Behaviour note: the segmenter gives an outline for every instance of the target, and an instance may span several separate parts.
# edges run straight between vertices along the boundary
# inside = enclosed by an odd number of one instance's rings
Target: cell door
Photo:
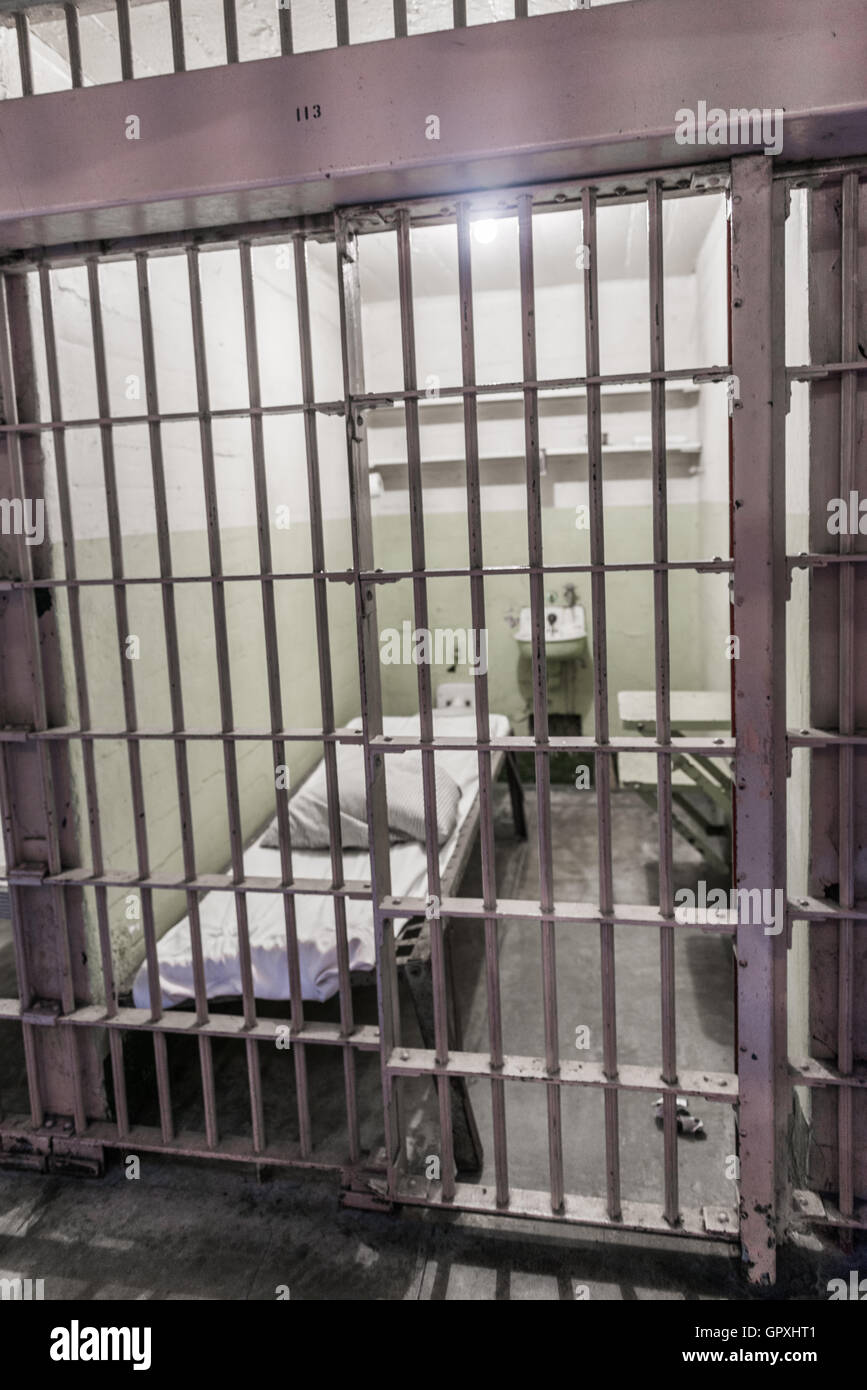
[[[729,167],[349,211],[338,218],[372,853],[388,1174],[379,1191],[398,1202],[741,1241],[752,1279],[773,1278],[777,1204],[783,1199],[779,1120],[785,1101],[785,717],[782,654],[785,577],[775,343],[780,288],[773,249],[783,221],[768,162],[746,158]],[[472,823],[480,861],[467,879],[467,854],[444,857],[430,829],[425,892],[395,887],[387,834],[388,760],[421,753],[427,826],[440,827],[438,768],[472,748],[477,759]],[[407,923],[422,918],[431,991],[426,1045],[408,1040],[399,1000]],[[530,837],[521,869],[514,850],[500,852],[504,759],[523,761]],[[694,969],[738,1011],[723,1049],[689,1011],[690,952]],[[563,719],[561,640],[576,640],[587,702],[583,726]],[[629,812],[639,793],[657,882],[637,891],[622,838],[637,833]],[[456,697],[474,716],[454,725],[435,689],[459,634],[470,651]],[[418,1150],[419,1081],[435,1083],[438,1117]],[[401,699],[417,711],[417,731],[396,732],[388,717]],[[483,1130],[484,1161],[474,1174],[466,1106]],[[517,651],[524,657],[525,709],[509,702]],[[685,629],[698,613],[702,652],[684,650]],[[479,983],[469,999],[461,981],[475,958]],[[701,421],[706,462],[697,464],[696,421]],[[710,1144],[688,1143],[703,1127]]]
[[[4,260],[0,375],[7,507],[3,567],[2,783],[15,976],[0,1003],[17,1072],[5,1078],[0,1152],[32,1167],[97,1166],[106,1147],[337,1171],[348,1203],[412,1204],[741,1242],[753,1279],[773,1277],[778,1212],[786,1199],[781,1135],[789,1088],[785,1042],[786,931],[761,906],[785,881],[784,549],[778,246],[785,201],[765,159],[345,212],[326,218],[49,250]],[[307,862],[291,832],[289,794],[320,764],[327,846]],[[350,861],[340,759],[360,749],[367,833]],[[24,526],[26,499],[46,504],[48,547]],[[273,861],[250,857],[265,818],[274,817]],[[709,1136],[692,1143],[683,1111]]]

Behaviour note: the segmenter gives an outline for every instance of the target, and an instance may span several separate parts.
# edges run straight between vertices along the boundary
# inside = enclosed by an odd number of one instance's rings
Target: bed
[[[326,1001],[337,993],[339,984],[332,898],[305,894],[295,897],[302,994],[304,999]],[[283,898],[280,893],[251,893],[246,896],[255,997],[288,1001],[290,993]],[[216,890],[201,898],[200,917],[207,994],[210,999],[239,997],[243,993],[234,894]],[[478,759],[474,749],[438,751],[435,765],[449,774],[461,789],[455,828],[440,848],[440,870],[443,881],[453,892],[463,871],[479,820]],[[173,1007],[195,998],[190,922],[185,916],[158,941],[159,982],[163,1007]],[[395,896],[425,896],[427,892],[426,847],[418,841],[393,842],[390,849],[392,892]],[[375,968],[375,958],[372,908],[367,901],[346,900],[350,972],[356,977]],[[281,877],[279,849],[263,847],[264,831],[243,855],[245,876]],[[293,849],[294,876],[332,881],[328,849]],[[435,735],[476,738],[476,716],[437,709],[434,713]],[[344,877],[349,880],[369,880],[370,862],[368,850],[344,850]],[[419,716],[384,718],[384,734],[419,736]],[[133,980],[133,999],[136,1007],[149,1008],[147,966],[144,962]],[[491,714],[490,725],[492,737],[506,736],[511,729],[506,716]],[[507,769],[515,812],[520,783],[516,787],[513,762],[509,756]],[[491,760],[495,776],[506,756],[500,751]],[[347,727],[361,730],[360,718]]]
[[[440,843],[441,892],[444,897],[457,895],[478,830],[480,812],[478,757],[473,748],[436,752],[437,781],[443,771],[453,780],[459,793],[452,830]],[[303,894],[295,899],[302,997],[322,1003],[338,993],[339,981],[333,909],[331,897]],[[246,897],[254,994],[259,999],[290,1000],[290,989],[283,900],[280,893],[251,893]],[[215,890],[202,898],[199,910],[206,991],[210,1000],[242,997],[241,968],[233,894]],[[435,1047],[429,923],[421,917],[407,920],[397,934],[395,949],[398,971],[408,988],[424,1048]],[[189,917],[182,918],[158,942],[159,987],[164,1008],[187,1005],[196,998]],[[458,1174],[480,1173],[484,1155],[465,1081],[456,1077],[450,1084],[454,1156]],[[372,907],[368,901],[346,899],[350,981],[355,986],[374,983],[375,951]],[[427,896],[427,851],[419,838],[390,844],[392,895],[406,897]],[[523,792],[513,752],[498,749],[491,758],[492,780],[505,769],[516,836],[526,838]],[[281,878],[280,851],[264,842],[274,834],[274,823],[244,852],[244,876]],[[332,881],[329,849],[296,848],[293,843],[294,877]],[[476,721],[473,711],[438,708],[433,714],[435,735],[475,739]],[[365,881],[370,877],[369,849],[343,849],[343,877]],[[383,732],[390,737],[419,735],[419,716],[384,718]],[[147,967],[143,962],[133,981],[133,1001],[138,1008],[150,1007]],[[456,990],[449,986],[449,1048],[462,1048],[460,1021],[454,1005]],[[511,730],[507,716],[490,714],[491,737],[507,736]],[[299,797],[324,769],[320,762],[295,795]],[[447,920],[444,924],[447,970],[451,972]],[[386,764],[390,821],[392,817],[390,763]],[[344,782],[339,774],[341,813],[344,805]],[[347,727],[361,730],[360,718]]]

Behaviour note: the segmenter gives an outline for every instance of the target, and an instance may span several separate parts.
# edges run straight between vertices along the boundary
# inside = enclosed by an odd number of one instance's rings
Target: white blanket
[[[295,900],[302,997],[324,1002],[338,991],[338,973],[333,898],[299,893]],[[250,892],[246,896],[255,997],[265,999],[290,999],[283,894]],[[243,994],[233,893],[215,890],[201,898],[200,916],[207,994],[210,999]],[[161,995],[164,1008],[195,998],[189,918],[185,917],[167,932],[158,944]],[[444,872],[455,849],[460,831],[478,793],[478,760],[475,750],[438,751],[435,762],[453,777],[462,790],[456,829],[440,850],[440,869]],[[390,846],[392,893],[397,896],[427,896],[426,847],[415,841]],[[346,899],[346,912],[350,970],[370,970],[376,963],[371,903]],[[279,850],[261,848],[258,841],[244,854],[244,876],[281,877]],[[304,851],[292,854],[295,878],[320,878],[331,883],[329,851]],[[434,711],[434,729],[439,735],[476,738],[475,716]],[[348,880],[370,880],[370,858],[367,850],[343,853],[344,877]],[[418,716],[384,719],[385,735],[419,735]],[[150,1007],[146,964],[142,965],[134,979],[133,996],[136,1007]],[[511,731],[506,715],[490,715],[491,736],[502,737]],[[360,720],[354,720],[348,727],[361,728]]]

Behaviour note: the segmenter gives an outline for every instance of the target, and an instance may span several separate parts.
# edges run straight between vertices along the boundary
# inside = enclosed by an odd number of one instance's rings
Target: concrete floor
[[[577,1285],[599,1299],[741,1298],[746,1295],[730,1248],[651,1239],[409,1210],[401,1218],[338,1210],[336,1180],[269,1169],[267,1182],[247,1168],[174,1162],[145,1154],[139,1181],[128,1181],[116,1156],[105,1178],[96,1182],[0,1172],[0,1275],[45,1278],[47,1298],[272,1298],[279,1283],[301,1298],[574,1298]],[[676,941],[678,1053],[681,1066],[732,1070],[733,1019],[731,945],[722,937],[682,930]],[[657,1066],[660,1057],[659,942],[654,929],[616,929],[618,1035],[621,1061]],[[601,1059],[599,930],[566,926],[557,930],[559,1029],[563,1056]],[[544,1053],[539,928],[507,920],[500,936],[506,1053]],[[555,785],[551,793],[556,897],[569,900],[596,899],[596,814],[594,793]],[[734,1205],[734,1185],[726,1176],[726,1157],[734,1152],[734,1120],[729,1106],[695,1102],[707,1134],[678,1142],[681,1203]],[[613,797],[615,897],[618,902],[656,902],[656,821],[635,793],[624,791]],[[605,1192],[602,1097],[583,1088],[564,1088],[563,1125],[567,1191],[597,1196]],[[623,1198],[659,1202],[662,1197],[662,1140],[648,1095],[623,1094],[620,1107]],[[510,1181],[521,1188],[547,1188],[546,1108],[543,1087],[513,1084],[507,1088]],[[465,1048],[485,1051],[487,1032],[482,925],[470,922],[455,932],[454,959]],[[497,875],[499,896],[538,899],[538,866],[533,789],[528,787],[529,840],[520,843],[512,834],[504,788],[497,786]],[[333,1049],[308,1049],[316,1149],[345,1154],[342,1069]],[[221,1133],[250,1133],[244,1048],[228,1042],[214,1047]],[[785,1260],[781,1297],[823,1297],[827,1277],[852,1262],[807,1237]],[[203,1129],[194,1040],[171,1039],[172,1098],[178,1130]],[[270,1135],[296,1138],[293,1083],[282,1053],[263,1051],[263,1082]],[[158,1122],[149,1037],[131,1036],[125,1050],[132,1122]],[[407,1082],[413,1168],[439,1146],[430,1088]],[[382,1137],[377,1058],[359,1056],[359,1099],[363,1145],[375,1153]],[[471,1082],[471,1098],[485,1149],[484,1183],[493,1177],[489,1087]],[[676,839],[675,886],[717,881],[693,850]],[[373,990],[355,991],[358,1020],[375,1019]],[[478,857],[472,861],[461,891],[481,896]],[[575,1051],[576,1027],[589,1027],[589,1048]],[[311,1009],[311,1017],[336,1015],[333,1002]],[[406,1042],[414,1041],[414,1022],[406,1000]],[[15,1058],[8,1047],[2,1069],[8,1077]]]
[[[128,1180],[117,1158],[103,1179],[91,1180],[0,1172],[0,1278],[44,1278],[46,1300],[175,1299],[212,1300],[274,1300],[278,1286],[287,1285],[293,1300],[706,1300],[827,1300],[827,1280],[859,1267],[859,1252],[846,1257],[811,1240],[781,1255],[780,1282],[774,1291],[752,1291],[741,1282],[737,1261],[728,1249],[689,1242],[578,1231],[408,1210],[398,1217],[339,1209],[334,1181],[286,1174],[261,1183],[249,1168],[179,1163],[145,1155],[139,1180]]]

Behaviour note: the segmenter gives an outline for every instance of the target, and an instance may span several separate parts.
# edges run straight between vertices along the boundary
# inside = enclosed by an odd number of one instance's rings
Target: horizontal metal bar
[[[867,1231],[867,1203],[863,1202],[859,1204],[858,1215],[851,1217],[844,1216],[834,1202],[825,1195],[809,1191],[795,1190],[792,1195],[793,1216],[811,1225],[817,1225],[840,1229],[861,1230]]]
[[[595,385],[622,385],[649,386],[652,381],[673,382],[688,381],[696,385],[725,381],[732,369],[729,365],[705,366],[642,372],[602,374],[453,386],[438,388],[437,399],[476,398],[508,392],[522,394],[527,389],[543,391],[566,390]],[[353,403],[361,407],[394,404],[406,400],[429,399],[428,392],[423,388],[364,393],[352,396]]]
[[[796,899],[789,899],[786,906],[788,920],[825,922],[832,921],[867,921],[867,899],[844,908],[835,903],[810,897],[803,897]]]
[[[552,735],[545,741],[531,735],[492,737],[483,745],[471,738],[438,735],[429,741],[406,735],[382,735],[370,739],[370,747],[376,751],[395,753],[426,748],[462,750],[494,750],[567,752],[571,751],[607,753],[630,752],[650,752],[673,755],[688,753],[710,757],[731,757],[736,753],[735,741],[732,737],[713,736],[674,737],[667,743],[657,743],[654,739],[636,735],[615,736],[603,745],[590,736],[568,735]]]
[[[194,410],[164,413],[146,413],[115,416],[109,414],[60,420],[0,423],[0,435],[27,435],[81,429],[198,422],[202,420],[241,419],[268,416],[321,413],[328,415],[344,416],[345,401],[323,401],[323,402],[229,407],[217,409]]]
[[[543,910],[538,901],[530,899],[498,899],[490,906],[486,906],[483,899],[460,897],[443,897],[439,906],[440,918],[448,919],[524,920],[535,923],[542,921],[564,924],[589,925],[605,924],[628,927],[678,927],[731,934],[737,925],[737,913],[720,914],[720,920],[708,913],[709,920],[705,923],[696,918],[664,917],[657,905],[613,904],[610,912],[602,912],[599,905],[591,902],[554,901],[550,910]],[[410,919],[424,915],[426,902],[424,898],[391,895],[382,900],[381,910],[390,917]]]
[[[444,1063],[438,1063],[433,1050],[400,1047],[393,1050],[387,1060],[389,1072],[397,1076],[434,1076],[545,1083],[653,1093],[691,1095],[710,1101],[735,1104],[738,1097],[738,1079],[735,1073],[686,1070],[679,1073],[676,1083],[665,1083],[658,1068],[621,1064],[613,1077],[606,1075],[603,1063],[562,1060],[556,1073],[550,1073],[544,1057],[504,1056],[502,1067],[493,1067],[487,1054],[454,1051]]]
[[[799,730],[788,730],[787,735],[787,740],[790,747],[833,748],[850,745],[860,746],[867,745],[867,733],[841,733],[813,728],[806,728]],[[867,554],[863,558],[867,559]]]
[[[712,1218],[707,1225],[702,1210],[680,1208],[678,1225],[674,1226],[666,1219],[663,1207],[657,1204],[624,1201],[616,1220],[608,1215],[606,1199],[565,1194],[562,1208],[552,1212],[550,1192],[510,1188],[508,1206],[498,1207],[494,1188],[459,1182],[448,1201],[442,1200],[439,1184],[429,1183],[420,1177],[406,1176],[396,1186],[394,1197],[401,1204],[465,1211],[481,1214],[546,1220],[568,1225],[589,1226],[621,1231],[632,1231],[723,1242],[738,1240],[737,1214],[733,1208],[711,1207]]]
[[[106,1121],[91,1121],[83,1136],[87,1143],[126,1151],[162,1153],[172,1157],[218,1159],[348,1174],[351,1170],[347,1154],[330,1147],[324,1148],[315,1156],[304,1157],[299,1144],[269,1141],[262,1149],[254,1149],[252,1136],[221,1135],[216,1147],[209,1144],[207,1134],[185,1130],[166,1141],[157,1127],[133,1125],[121,1136],[116,1126]],[[0,1140],[9,1139],[13,1141],[31,1140],[35,1137],[60,1137],[54,1128],[34,1130],[23,1115],[6,1115],[0,1122]]]
[[[435,736],[430,742],[407,734],[372,738],[369,745],[378,751],[397,754],[428,749],[446,751],[512,752],[610,754],[630,752],[649,752],[676,757],[685,754],[708,757],[732,757],[736,751],[733,738],[676,737],[662,746],[646,736],[616,736],[606,744],[599,744],[591,736],[555,735],[543,743],[531,735],[492,737],[481,743],[470,737]],[[25,730],[15,726],[0,730],[0,742],[67,742],[72,740],[133,742],[150,741],[184,742],[190,741],[269,742],[276,738],[281,741],[357,745],[364,741],[361,732],[352,730],[290,729],[275,732],[268,730],[178,730],[170,728],[142,729],[107,728],[84,730],[69,726],[43,730]]]
[[[331,886],[327,879],[300,878],[285,884],[277,878],[254,876],[235,881],[227,874],[200,874],[191,880],[179,875],[152,874],[149,878],[141,878],[132,870],[106,869],[101,875],[93,875],[83,868],[75,868],[44,877],[43,884],[80,888],[107,886],[179,891],[188,890],[207,892],[221,891],[239,894],[256,893],[272,893],[337,897],[368,900],[372,897],[370,884],[363,881],[349,880],[339,887]],[[10,871],[7,875],[10,882],[15,880]]]
[[[0,728],[0,742],[65,741],[72,739],[99,740],[217,741],[223,739],[231,741],[282,741],[336,743],[355,745],[363,743],[363,734],[359,731],[340,728],[332,732],[320,728],[299,728],[274,731],[241,729],[223,731],[218,729],[175,729],[167,727],[127,730],[120,728],[79,729],[73,726],[61,726],[46,730],[24,730],[17,726]]]
[[[8,252],[0,257],[0,268],[6,273],[22,273],[45,266],[49,268],[83,264],[94,256],[103,261],[133,260],[142,251],[157,256],[182,252],[195,245],[202,252],[237,247],[242,239],[255,240],[259,245],[276,244],[299,234],[324,243],[333,241],[333,215],[327,213],[240,221],[236,219],[197,228],[182,227],[177,230],[121,236],[110,235],[99,239],[60,240],[55,244]]]
[[[831,376],[867,371],[867,361],[860,359],[854,359],[846,362],[842,362],[793,366],[787,367],[786,371],[789,381],[806,382]]]
[[[857,1065],[852,1073],[842,1073],[825,1061],[810,1057],[811,1058],[789,1058],[789,1074],[794,1085],[804,1085],[812,1087],[845,1087],[859,1089],[867,1088],[867,1065],[861,1064]]]
[[[789,183],[795,187],[813,186],[814,182],[829,180],[840,181],[845,174],[857,171],[863,177],[867,177],[867,163],[862,155],[846,159],[829,160],[806,163],[785,163],[780,160],[774,160],[773,178]]]
[[[422,571],[406,570],[390,570],[364,571],[357,575],[351,570],[329,571],[253,572],[221,575],[180,575],[82,578],[67,579],[50,577],[28,580],[0,579],[0,592],[44,588],[69,589],[145,585],[168,585],[290,581],[296,580],[309,581],[323,578],[335,583],[394,583],[403,579],[423,577],[432,580],[443,578],[509,577],[535,574],[626,573],[665,571],[694,571],[698,573],[728,573],[733,571],[733,561],[714,558],[656,564],[652,562],[589,564],[570,563],[533,566],[486,566],[470,568],[433,568]]]
[[[790,573],[796,569],[808,569],[814,567],[822,568],[827,566],[840,565],[858,564],[867,562],[867,553],[825,553],[819,552],[809,553],[805,552],[796,556],[787,556],[786,563]]]
[[[143,1031],[162,1034],[194,1035],[225,1039],[237,1038],[272,1043],[285,1035],[280,1031],[289,1027],[291,1043],[316,1046],[350,1046],[359,1050],[375,1052],[379,1050],[379,1030],[372,1025],[355,1025],[352,1033],[345,1033],[338,1023],[305,1021],[301,1028],[292,1028],[286,1017],[275,1019],[259,1016],[253,1027],[247,1028],[241,1015],[234,1014],[212,1013],[206,1022],[199,1022],[193,1012],[172,1010],[154,1019],[148,1010],[130,1007],[119,1007],[113,1015],[107,1015],[103,1005],[87,1005],[55,1018],[56,1025],[89,1028],[102,1027],[123,1031]],[[0,997],[0,1022],[21,1021],[23,1011],[19,1000]]]

